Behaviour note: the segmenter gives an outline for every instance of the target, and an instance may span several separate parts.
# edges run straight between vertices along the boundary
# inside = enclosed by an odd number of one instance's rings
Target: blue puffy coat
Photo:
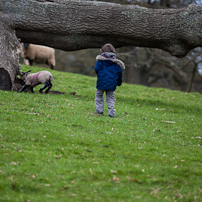
[[[95,71],[97,75],[97,84],[96,88],[98,89],[105,90],[109,90],[113,91],[117,88],[116,87],[121,85],[122,83],[122,75],[123,69],[121,68],[125,68],[123,62],[117,59],[110,59],[104,58],[104,57],[99,55],[96,59],[97,59],[96,65],[95,67]]]

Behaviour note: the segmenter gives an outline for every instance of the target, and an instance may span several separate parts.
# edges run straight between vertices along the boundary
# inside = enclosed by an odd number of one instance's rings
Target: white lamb
[[[34,92],[33,88],[38,85],[40,84],[44,84],[45,85],[41,88],[40,88],[39,92],[42,93],[42,91],[46,88],[47,88],[45,92],[46,93],[48,93],[52,86],[53,77],[51,73],[48,71],[42,71],[35,73],[31,73],[30,74],[31,70],[27,72],[20,72],[21,79],[25,81],[25,83],[19,91],[20,92],[21,92],[30,87],[32,93],[34,93]]]
[[[45,46],[32,44],[26,43],[22,43],[22,50],[21,54],[23,58],[28,60],[29,61],[29,65],[32,66],[34,61],[38,63],[42,63],[46,64],[52,69],[54,69],[55,65],[55,50],[52,48]]]

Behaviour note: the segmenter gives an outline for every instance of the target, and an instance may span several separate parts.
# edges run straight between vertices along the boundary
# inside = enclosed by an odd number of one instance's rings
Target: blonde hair
[[[100,50],[101,50],[102,53],[107,52],[117,53],[116,52],[116,51],[113,45],[109,43],[108,43],[104,45],[103,45]]]

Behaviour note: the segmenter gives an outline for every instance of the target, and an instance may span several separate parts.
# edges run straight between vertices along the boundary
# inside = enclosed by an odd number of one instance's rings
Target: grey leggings
[[[95,104],[96,112],[99,113],[104,113],[104,102],[103,95],[105,91],[106,93],[106,101],[108,108],[108,115],[114,117],[115,115],[116,109],[114,108],[115,102],[115,98],[114,91],[103,90],[97,89],[95,96]]]

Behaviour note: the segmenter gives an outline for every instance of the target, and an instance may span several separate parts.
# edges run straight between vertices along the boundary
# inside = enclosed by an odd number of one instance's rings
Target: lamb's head
[[[31,71],[30,69],[29,71],[25,72],[20,72],[20,79],[24,81],[25,81],[25,80],[27,76]]]

